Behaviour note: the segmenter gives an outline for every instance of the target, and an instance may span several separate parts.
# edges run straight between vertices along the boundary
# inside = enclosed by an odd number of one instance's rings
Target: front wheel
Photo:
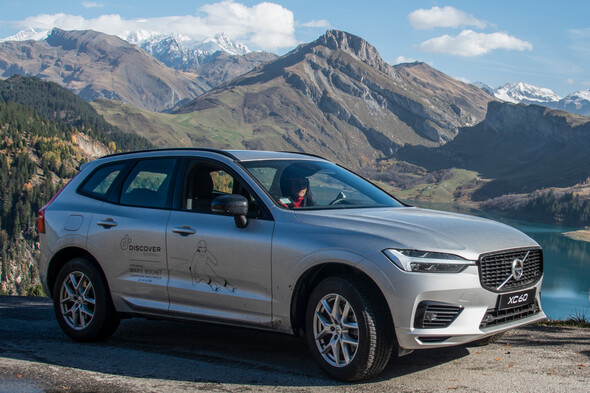
[[[113,306],[107,286],[102,276],[93,264],[83,258],[75,258],[64,265],[58,274],[53,293],[54,310],[59,324],[63,331],[71,338],[77,341],[98,341],[111,335],[117,329],[120,319]]]
[[[320,282],[315,288],[309,298],[306,315],[306,338],[312,355],[326,373],[337,380],[352,381],[373,377],[382,371],[389,361],[394,343],[393,327],[383,301],[371,291],[368,283],[351,277],[329,277]]]

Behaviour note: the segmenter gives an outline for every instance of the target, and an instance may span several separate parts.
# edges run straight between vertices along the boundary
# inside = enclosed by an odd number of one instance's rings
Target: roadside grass
[[[586,312],[589,310],[576,310],[565,320],[555,320],[547,319],[542,322],[537,323],[543,326],[564,326],[586,328],[590,328],[590,316]]]

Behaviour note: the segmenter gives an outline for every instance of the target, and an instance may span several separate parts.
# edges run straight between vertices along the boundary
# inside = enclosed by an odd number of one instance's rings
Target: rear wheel
[[[392,324],[382,300],[371,294],[369,285],[361,280],[344,277],[329,277],[318,284],[312,293],[308,302],[306,317],[306,338],[312,355],[323,370],[333,378],[345,381],[353,381],[372,377],[380,373],[387,364],[391,354],[394,341]]]
[[[111,335],[116,329],[120,320],[113,305],[106,285],[103,278],[94,265],[84,258],[75,258],[64,265],[58,274],[53,293],[54,310],[59,324],[63,331],[71,338],[77,341],[98,341]]]

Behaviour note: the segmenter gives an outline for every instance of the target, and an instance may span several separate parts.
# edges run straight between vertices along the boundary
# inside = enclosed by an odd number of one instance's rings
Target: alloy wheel
[[[83,330],[92,322],[95,313],[96,299],[94,288],[90,279],[83,273],[79,271],[74,271],[67,275],[62,284],[60,292],[60,309],[66,323],[72,328],[76,330]]]
[[[359,343],[359,330],[356,315],[351,305],[342,295],[331,293],[323,297],[316,307],[313,323],[313,332],[316,345],[325,361],[331,365],[337,367],[344,367],[350,364],[356,355]]]

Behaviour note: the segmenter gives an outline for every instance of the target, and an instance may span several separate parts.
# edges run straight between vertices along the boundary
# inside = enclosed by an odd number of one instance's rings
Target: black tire
[[[59,324],[65,334],[74,340],[86,342],[99,341],[111,335],[119,325],[120,319],[113,305],[108,288],[102,276],[95,266],[86,259],[82,258],[74,258],[63,266],[57,277],[53,291],[54,310]]]
[[[313,290],[308,301],[306,313],[306,339],[312,356],[324,371],[333,378],[343,381],[355,381],[373,377],[380,373],[388,363],[395,340],[393,325],[381,296],[375,296],[374,289],[364,280],[351,277],[335,277],[324,278]]]
[[[485,346],[489,344],[493,343],[497,341],[504,336],[505,332],[502,332],[482,339],[471,342],[466,344],[467,347],[476,347]]]

